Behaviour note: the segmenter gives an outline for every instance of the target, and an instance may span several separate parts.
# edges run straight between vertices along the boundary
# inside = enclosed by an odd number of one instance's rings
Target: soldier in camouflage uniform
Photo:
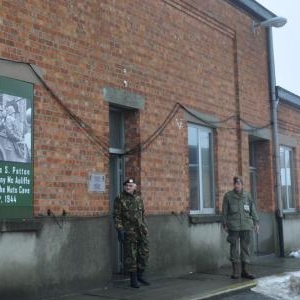
[[[259,227],[259,220],[251,195],[243,190],[243,182],[241,177],[237,176],[233,178],[234,189],[226,193],[224,197],[222,210],[223,214],[223,226],[228,235],[227,240],[230,244],[230,259],[232,262],[232,266],[233,272],[231,276],[232,279],[238,279],[238,263],[240,260],[242,269],[241,273],[241,277],[249,279],[254,279],[255,277],[246,271],[246,265],[250,263],[250,251],[251,233],[253,229],[258,233]]]
[[[144,214],[144,206],[142,198],[136,191],[136,184],[133,179],[129,179],[124,182],[124,192],[116,198],[114,205],[114,211],[113,215],[116,228],[118,232],[118,240],[123,243],[124,251],[124,266],[126,271],[130,273],[131,287],[138,288],[139,286],[138,281],[145,285],[149,285],[150,284],[145,278],[143,274],[146,267],[147,268],[149,253],[148,227],[145,221]]]

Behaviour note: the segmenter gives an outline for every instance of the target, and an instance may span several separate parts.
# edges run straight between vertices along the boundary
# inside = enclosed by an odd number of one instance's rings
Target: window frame
[[[216,205],[215,200],[215,195],[214,172],[214,140],[213,142],[214,136],[214,132],[212,128],[189,122],[188,125],[188,132],[190,128],[197,128],[197,142],[198,164],[197,169],[199,181],[198,180],[199,195],[198,202],[199,210],[194,210],[190,208],[190,214],[193,215],[201,214],[206,215],[211,214],[215,214],[215,209]],[[204,195],[203,197],[204,186],[202,174],[203,172],[202,168],[203,166],[201,156],[200,137],[200,132],[209,133],[209,152],[210,162],[209,160],[210,168],[210,175],[209,173],[210,180],[210,184],[209,184],[211,196],[210,202],[212,203],[213,207],[205,208],[204,205]],[[188,133],[188,148],[189,146],[189,131]],[[189,160],[189,170],[191,164]],[[190,193],[190,189],[189,187],[189,195]],[[190,182],[190,177],[189,180]]]
[[[284,212],[292,212],[296,211],[296,197],[295,182],[294,161],[294,149],[291,147],[284,145],[280,145],[280,181],[281,179],[280,186],[280,192],[283,209]],[[286,192],[285,202],[282,196],[283,190],[283,186],[287,186],[283,184],[283,178],[282,173],[283,175],[282,168],[282,163],[281,159],[282,155],[281,154],[284,149],[284,152],[288,151],[289,155],[289,161],[290,163],[288,167],[284,162],[284,168],[285,172],[283,173],[287,174],[287,169],[289,169],[289,175],[291,183],[291,199],[289,199],[289,194],[290,193]],[[290,207],[290,202],[292,203],[294,207]]]

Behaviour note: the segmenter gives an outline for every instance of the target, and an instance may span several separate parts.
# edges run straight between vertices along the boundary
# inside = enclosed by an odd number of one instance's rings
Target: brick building
[[[210,269],[228,263],[226,236],[221,229],[221,208],[223,194],[232,187],[232,177],[238,173],[245,178],[245,185],[254,195],[262,223],[260,235],[254,237],[254,253],[278,253],[278,243],[275,213],[277,207],[275,186],[280,186],[285,200],[283,226],[285,252],[300,245],[290,233],[297,229],[298,187],[297,165],[299,97],[281,88],[277,89],[279,97],[278,124],[281,156],[291,159],[280,169],[287,177],[283,184],[277,185],[275,176],[270,75],[268,49],[268,28],[252,28],[252,23],[274,18],[274,14],[252,0],[196,0],[56,1],[16,1],[0,0],[0,104],[3,110],[14,105],[14,117],[20,124],[22,136],[18,142],[9,138],[4,128],[0,135],[1,225],[0,254],[1,294],[32,299],[108,284],[122,268],[120,251],[111,217],[112,202],[121,189],[124,178],[134,176],[143,195],[150,232],[150,275],[158,276]]]

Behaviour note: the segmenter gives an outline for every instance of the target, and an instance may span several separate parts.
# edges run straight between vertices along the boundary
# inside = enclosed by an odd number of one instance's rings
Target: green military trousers
[[[244,230],[242,231],[228,231],[228,235],[227,240],[230,244],[230,260],[233,262],[237,262],[242,261],[240,262],[250,263],[250,254],[251,232],[253,231],[248,230]]]
[[[124,242],[124,267],[126,272],[135,272],[138,270],[144,270],[148,266],[149,252],[149,244],[148,235],[144,233],[139,229],[134,230],[126,231],[126,238]]]

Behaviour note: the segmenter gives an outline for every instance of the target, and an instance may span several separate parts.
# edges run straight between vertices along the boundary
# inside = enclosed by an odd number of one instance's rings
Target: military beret
[[[133,183],[136,184],[135,180],[132,178],[128,178],[128,179],[124,181],[123,185],[125,185],[129,183]]]
[[[235,176],[233,179],[234,184],[237,183],[239,183],[243,184],[243,179],[239,176]]]

